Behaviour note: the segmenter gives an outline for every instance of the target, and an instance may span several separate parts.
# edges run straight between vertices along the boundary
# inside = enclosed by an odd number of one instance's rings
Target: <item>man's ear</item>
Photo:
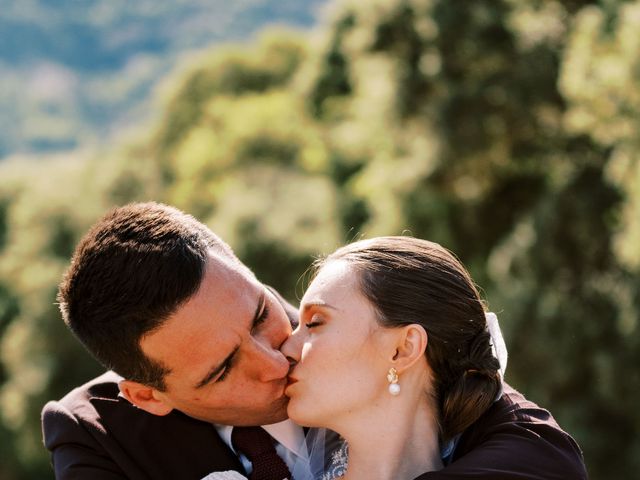
[[[426,330],[421,325],[415,324],[411,324],[403,327],[398,330],[396,349],[391,359],[391,363],[394,367],[400,373],[404,372],[424,357],[428,341],[428,336]]]
[[[134,381],[127,380],[123,380],[118,383],[121,394],[131,403],[143,410],[155,415],[162,416],[169,414],[173,410],[172,406],[168,404],[158,390]]]

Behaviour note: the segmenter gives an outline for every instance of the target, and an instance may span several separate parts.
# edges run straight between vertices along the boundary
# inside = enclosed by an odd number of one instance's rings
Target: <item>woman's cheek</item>
[[[313,349],[313,345],[311,341],[307,340],[303,343],[302,347],[301,356],[300,356],[302,363],[306,360],[311,357]]]

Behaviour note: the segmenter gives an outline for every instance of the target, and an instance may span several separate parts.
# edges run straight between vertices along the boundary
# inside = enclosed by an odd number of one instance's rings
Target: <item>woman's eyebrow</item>
[[[312,301],[305,302],[302,306],[302,313],[306,313],[309,310],[315,307],[330,308],[328,309],[338,310],[338,308],[327,303],[322,300],[310,300]]]

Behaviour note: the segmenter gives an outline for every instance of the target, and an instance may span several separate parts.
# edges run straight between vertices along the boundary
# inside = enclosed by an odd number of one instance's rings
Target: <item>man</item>
[[[212,472],[233,470],[269,480],[260,463],[243,445],[239,438],[247,429],[230,427],[266,425],[265,429],[275,440],[277,457],[294,476],[303,474],[306,453],[303,430],[286,419],[287,399],[284,395],[289,364],[279,349],[296,322],[297,312],[273,291],[261,284],[225,243],[193,218],[165,204],[132,204],[112,211],[92,228],[77,247],[69,269],[60,286],[59,301],[65,322],[91,353],[111,371],[73,391],[59,402],[48,402],[43,411],[43,433],[58,479],[200,479]],[[517,392],[508,389],[506,395],[460,438],[450,465],[442,471],[425,474],[420,479],[472,478],[479,479],[586,478],[581,453],[573,441],[545,411],[523,399]]]

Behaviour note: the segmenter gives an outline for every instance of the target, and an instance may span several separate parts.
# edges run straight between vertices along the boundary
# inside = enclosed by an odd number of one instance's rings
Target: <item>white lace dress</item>
[[[340,478],[345,474],[348,464],[348,446],[345,441],[341,446],[331,454],[329,463],[321,479],[322,480],[336,480]]]

